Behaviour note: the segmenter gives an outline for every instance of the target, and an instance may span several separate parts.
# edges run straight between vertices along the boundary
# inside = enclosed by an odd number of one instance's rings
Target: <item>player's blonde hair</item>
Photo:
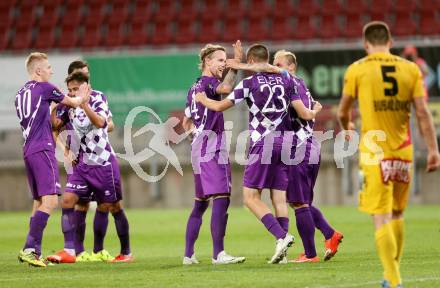
[[[210,44],[206,44],[206,46],[202,48],[199,55],[200,61],[199,65],[199,69],[202,70],[205,68],[205,60],[206,58],[211,59],[212,55],[215,51],[222,51],[226,52],[225,48],[223,46],[219,45]]]
[[[35,68],[37,62],[43,60],[47,60],[48,58],[47,54],[40,52],[31,52],[26,59],[25,63],[25,67],[26,67],[28,73],[31,74],[34,72]]]
[[[286,57],[287,60],[289,65],[291,64],[295,64],[296,67],[297,65],[297,60],[295,54],[289,51],[282,49],[284,50],[279,50],[275,53],[274,58],[275,59],[279,57]]]

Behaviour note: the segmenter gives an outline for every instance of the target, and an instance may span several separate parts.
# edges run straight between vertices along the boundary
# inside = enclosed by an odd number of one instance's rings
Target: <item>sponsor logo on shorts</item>
[[[388,183],[389,181],[405,183],[410,183],[410,171],[412,163],[411,161],[398,159],[383,159],[380,163],[381,172],[382,176],[383,183]]]
[[[77,184],[73,184],[68,182],[66,185],[66,188],[79,189],[86,189],[87,187],[87,185],[82,186],[82,185]]]
[[[107,190],[104,192],[105,196],[110,196],[110,192],[111,191]]]

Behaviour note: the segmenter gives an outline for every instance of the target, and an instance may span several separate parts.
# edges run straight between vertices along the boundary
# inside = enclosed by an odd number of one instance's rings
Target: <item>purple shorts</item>
[[[120,172],[117,160],[113,158],[110,165],[105,166],[93,165],[87,165],[82,162],[75,166],[72,173],[68,178],[65,190],[67,192],[75,193],[79,198],[79,202],[87,202],[95,200],[99,203],[114,203],[122,200],[122,191],[120,177]]]
[[[24,159],[28,180],[33,199],[38,200],[40,197],[48,195],[60,195],[61,187],[59,179],[59,172],[57,162],[55,155],[53,151],[40,151],[27,156]]]
[[[272,149],[271,154],[269,150],[268,157],[263,157],[263,146],[255,146],[251,147],[248,154],[250,163],[246,166],[244,174],[243,185],[245,187],[257,189],[273,189],[286,191],[288,183],[288,166],[281,161],[281,153],[282,147],[275,145],[265,149]],[[256,160],[252,160],[253,157],[257,157]]]
[[[304,161],[296,165],[289,166],[289,176],[288,174],[289,181],[286,196],[288,203],[303,204],[311,204],[313,200],[314,193],[313,191],[319,170],[320,164],[309,164],[308,161]]]
[[[225,156],[221,152],[217,151],[212,159],[205,162],[200,162],[200,174],[194,173],[195,187],[195,197],[201,199],[208,198],[215,195],[224,194],[231,194],[231,170],[229,160],[219,161],[223,158],[221,155]],[[225,164],[221,163],[228,162]]]

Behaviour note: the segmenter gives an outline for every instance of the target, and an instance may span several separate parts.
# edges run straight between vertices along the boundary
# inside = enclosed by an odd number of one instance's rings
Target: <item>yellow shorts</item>
[[[403,211],[407,205],[409,194],[409,190],[412,178],[412,171],[413,147],[410,145],[406,147],[395,151],[386,151],[382,160],[378,161],[373,164],[368,162],[364,157],[360,157],[360,170],[361,190],[359,196],[359,210],[371,214],[381,214],[390,213],[393,211]],[[369,159],[375,155],[371,154]]]

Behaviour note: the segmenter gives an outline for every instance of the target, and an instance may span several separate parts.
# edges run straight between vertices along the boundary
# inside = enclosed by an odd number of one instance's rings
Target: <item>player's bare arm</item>
[[[97,113],[90,107],[89,103],[85,103],[87,104],[82,104],[81,107],[83,109],[87,116],[95,127],[100,128],[104,128],[106,124],[106,119]]]
[[[427,146],[428,150],[426,171],[429,172],[435,171],[440,165],[440,156],[438,150],[438,145],[434,126],[432,116],[429,110],[426,102],[424,97],[417,97],[413,99],[413,104],[415,108],[415,112],[420,131],[425,142]]]
[[[236,81],[237,75],[237,70],[233,69],[230,69],[226,75],[222,82],[216,89],[216,93],[221,94],[227,94],[231,93],[234,87]],[[234,53],[234,59],[240,61],[242,53],[242,48],[241,43],[238,39],[237,41],[234,45],[233,43]]]
[[[112,132],[113,131],[115,126],[113,121],[111,116],[110,118],[109,116],[107,123],[108,123],[108,127],[107,131],[110,132]]]
[[[220,101],[213,100],[208,98],[204,92],[202,93],[196,93],[195,98],[196,102],[198,102],[202,104],[209,109],[218,112],[222,112],[232,107],[233,103],[228,99],[224,99]]]
[[[316,116],[322,109],[322,105],[318,102],[315,102],[313,109],[310,109],[306,107],[302,101],[303,100],[294,100],[290,102],[292,103],[291,104],[297,113],[299,117],[303,119],[304,120],[313,120]]]
[[[80,106],[81,104],[86,103],[89,101],[91,90],[90,86],[86,83],[80,84],[78,97],[73,97],[65,96],[61,102],[62,104],[75,108]]]
[[[283,70],[283,69],[268,63],[251,63],[253,64],[239,62],[235,59],[227,59],[226,62],[227,68],[238,70],[244,70],[254,72],[256,73],[263,72],[281,74]]]
[[[193,121],[189,118],[185,116],[184,116],[182,121],[182,125],[183,129],[187,132],[191,132],[194,128]]]

